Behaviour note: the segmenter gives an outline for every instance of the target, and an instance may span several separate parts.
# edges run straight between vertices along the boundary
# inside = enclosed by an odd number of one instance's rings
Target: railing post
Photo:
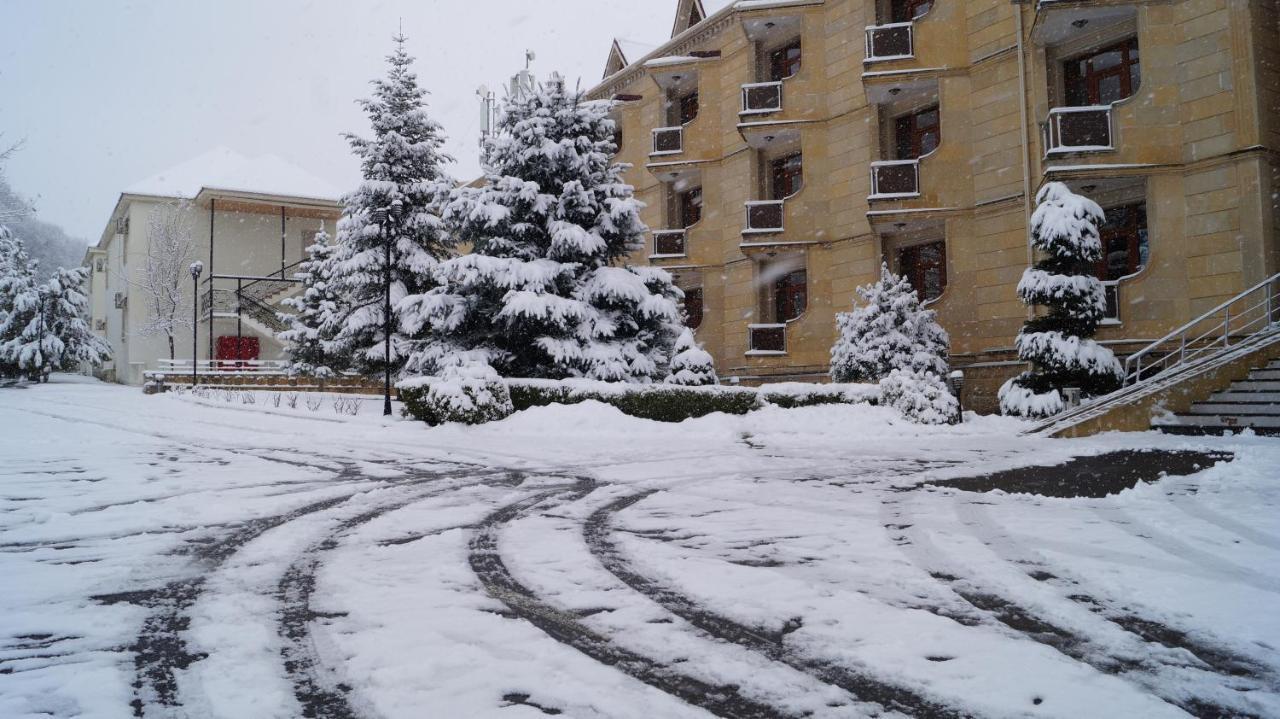
[[[1224,311],[1224,331],[1223,340],[1224,348],[1230,347],[1230,341],[1229,337],[1230,329],[1230,310],[1228,306]]]

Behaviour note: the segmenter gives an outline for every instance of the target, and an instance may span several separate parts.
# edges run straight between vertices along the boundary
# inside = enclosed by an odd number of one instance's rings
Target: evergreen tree
[[[666,383],[687,386],[701,386],[719,384],[712,356],[697,344],[692,329],[686,328],[678,337],[674,350],[675,354],[670,364],[670,374],[665,378]]]
[[[1099,228],[1106,218],[1100,207],[1090,199],[1074,194],[1063,183],[1049,183],[1039,193],[1030,226],[1032,244],[1045,258],[1026,271],[1018,287],[1018,295],[1025,304],[1046,306],[1048,312],[1027,321],[1015,341],[1021,359],[1033,364],[1034,369],[1007,382],[999,392],[1002,410],[1006,414],[1034,417],[1051,416],[1065,407],[1060,389],[1077,386],[1085,397],[1105,394],[1118,387],[1124,371],[1112,352],[1091,339],[1107,310],[1105,290],[1094,269],[1103,256]]]
[[[92,333],[86,318],[89,298],[83,293],[89,270],[82,267],[71,269],[58,268],[48,282],[37,286],[34,281],[35,263],[28,263],[25,270],[11,273],[0,281],[0,295],[6,297],[4,315],[0,323],[0,372],[9,377],[25,376],[38,380],[46,379],[51,371],[77,370],[83,362],[97,366],[110,357],[110,349],[106,342]],[[24,258],[19,245],[19,251],[10,257]]]
[[[344,214],[339,226],[331,273],[334,295],[343,299],[337,314],[337,332],[329,350],[349,357],[359,370],[376,374],[384,369],[384,294],[387,245],[391,245],[391,364],[397,373],[403,366],[410,339],[404,328],[404,318],[393,307],[405,297],[423,294],[434,285],[433,273],[439,260],[449,253],[438,209],[451,186],[440,166],[451,159],[440,151],[443,144],[442,129],[426,113],[424,95],[411,68],[413,60],[404,49],[405,37],[396,36],[397,50],[387,59],[390,66],[386,79],[375,80],[373,97],[360,102],[374,129],[372,140],[350,135],[346,137],[361,162],[363,183],[344,199]]]
[[[300,264],[298,273],[302,279],[302,290],[299,295],[282,300],[282,304],[295,310],[295,314],[279,313],[280,319],[288,324],[288,328],[278,333],[279,340],[283,343],[290,358],[290,367],[293,372],[320,378],[332,377],[345,366],[345,359],[329,349],[337,333],[340,319],[337,314],[341,305],[332,276],[334,247],[329,244],[329,237],[322,227],[315,237],[314,243],[307,248],[308,259]]]
[[[42,286],[46,310],[46,332],[52,331],[62,346],[61,353],[48,355],[49,368],[58,371],[75,371],[86,365],[97,367],[110,358],[111,350],[106,341],[92,332],[89,322],[89,301],[85,288],[89,275],[88,267],[75,267],[70,269],[58,268],[46,284]]]
[[[882,265],[880,281],[858,288],[857,292],[864,304],[847,313],[837,314],[838,339],[832,350],[831,376],[834,382],[876,382],[886,377],[895,369],[908,371],[920,376],[930,372],[940,378],[947,375],[949,344],[949,337],[937,322],[935,311],[924,309],[908,280],[893,274],[886,265]]]
[[[36,317],[39,301],[36,285],[37,264],[29,259],[22,241],[5,226],[0,226],[0,376],[11,378],[22,375],[17,344],[31,320]]]
[[[646,229],[639,217],[640,204],[622,177],[625,167],[610,161],[616,149],[608,102],[586,102],[554,76],[550,83],[509,99],[495,135],[485,144],[485,185],[457,190],[444,214],[458,241],[471,244],[473,253],[441,263],[438,289],[406,300],[401,306],[425,332],[408,369],[434,375],[457,354],[490,364],[504,376],[549,378],[584,377],[609,381],[650,381],[666,375],[671,349],[678,332],[680,293],[664,270],[615,266],[642,242]]]

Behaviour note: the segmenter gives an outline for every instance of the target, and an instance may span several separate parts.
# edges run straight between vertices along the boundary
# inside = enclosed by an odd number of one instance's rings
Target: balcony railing
[[[913,22],[904,22],[866,27],[866,62],[882,61],[914,57]]]
[[[683,149],[683,127],[666,127],[653,129],[653,155],[668,155],[681,153]]]
[[[1097,106],[1065,107],[1051,109],[1047,120],[1043,127],[1043,142],[1046,155],[1059,153],[1108,151],[1113,149],[1112,116],[1112,107],[1108,105]]]
[[[658,230],[653,232],[653,252],[650,258],[684,257],[686,253],[686,230]]]
[[[758,355],[781,354],[786,354],[786,324],[752,324],[748,326],[749,336],[749,353]]]
[[[871,163],[872,199],[885,199],[918,197],[920,193],[919,170],[919,159],[909,160],[879,161]]]
[[[770,233],[784,231],[784,200],[774,201],[750,201],[746,203],[746,227],[744,232],[751,233]]]
[[[782,81],[748,84],[742,86],[742,114],[759,114],[775,112],[782,110]]]

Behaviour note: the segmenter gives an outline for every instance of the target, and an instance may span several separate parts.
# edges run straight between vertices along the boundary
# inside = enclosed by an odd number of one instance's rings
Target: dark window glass
[[[782,200],[799,192],[803,186],[803,162],[801,152],[774,159],[771,164],[772,188],[772,200]]]
[[[697,329],[701,324],[703,320],[704,305],[703,304],[703,291],[702,287],[684,289],[684,305],[686,326],[692,329]]]
[[[938,106],[933,106],[899,118],[895,122],[895,130],[898,159],[916,159],[933,151],[940,144],[940,110]]]
[[[933,300],[941,296],[947,286],[947,275],[945,241],[903,248],[899,252],[899,266],[901,274],[906,277],[923,302]]]
[[[797,39],[786,46],[773,51],[770,55],[770,80],[775,82],[784,80],[793,76],[798,73],[801,67],[801,39]]]
[[[679,195],[679,203],[682,223],[682,227],[687,228],[692,226],[700,221],[702,217],[703,200],[702,197],[702,189],[699,187],[690,190]]]
[[[1098,277],[1109,282],[1136,273],[1146,266],[1149,260],[1149,240],[1146,203],[1139,203],[1106,209],[1106,223],[1100,228],[1103,256],[1097,268]]]
[[[686,124],[692,121],[697,117],[699,110],[699,93],[695,91],[681,98],[679,102],[680,124]]]
[[[1093,52],[1087,55],[1067,61],[1063,64],[1065,99],[1068,106],[1106,105],[1130,97],[1140,84],[1141,75],[1138,42],[1136,37]]]
[[[776,322],[784,322],[796,319],[804,313],[807,307],[807,270],[797,270],[784,275],[775,282],[775,310]]]
[[[622,151],[623,143],[623,132],[621,122],[616,122],[612,137],[612,140],[615,148],[614,155],[618,154]]]
[[[893,0],[892,9],[892,22],[909,22],[924,15],[931,9],[934,0]]]

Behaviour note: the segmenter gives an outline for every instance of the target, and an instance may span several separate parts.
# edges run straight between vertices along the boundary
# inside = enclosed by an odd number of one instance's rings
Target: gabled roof
[[[126,188],[122,194],[194,199],[204,190],[217,190],[331,201],[337,202],[343,193],[327,182],[274,155],[265,155],[249,158],[224,147],[219,147]]]
[[[630,40],[618,38],[613,41],[605,69],[604,78],[608,78],[647,57],[656,50],[700,23],[718,14],[740,1],[738,0],[676,0],[676,13],[670,38],[662,39],[655,38],[652,42]]]
[[[658,44],[638,42],[621,38],[616,38],[613,43],[603,76],[608,77],[643,57],[657,48]]]

